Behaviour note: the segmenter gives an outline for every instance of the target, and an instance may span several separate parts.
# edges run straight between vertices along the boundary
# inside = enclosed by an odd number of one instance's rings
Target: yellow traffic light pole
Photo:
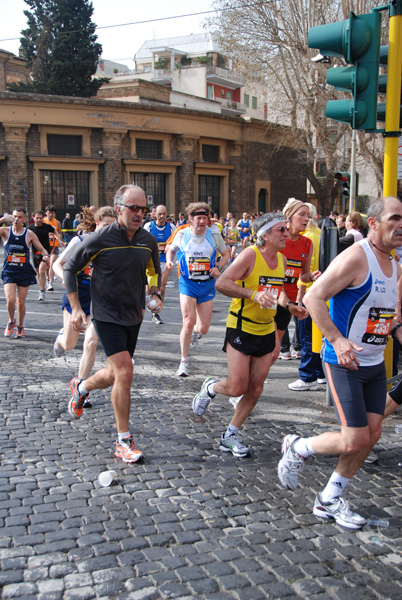
[[[384,151],[383,196],[396,196],[397,192],[398,148],[398,136],[394,133],[399,130],[400,126],[401,83],[402,67],[402,14],[390,13],[389,28],[389,39],[387,81],[386,108]],[[385,362],[387,375],[387,379],[392,378],[393,350],[393,341],[392,340],[386,345],[385,356]],[[401,11],[400,0],[397,3],[397,12]],[[391,134],[387,136],[387,131]]]
[[[400,124],[401,77],[402,71],[402,14],[394,14],[390,16],[389,25],[389,43],[388,58],[387,81],[386,106],[385,134],[384,149],[383,196],[396,196],[397,190],[398,150],[398,137],[394,134],[399,130]],[[387,136],[388,131],[391,135]]]

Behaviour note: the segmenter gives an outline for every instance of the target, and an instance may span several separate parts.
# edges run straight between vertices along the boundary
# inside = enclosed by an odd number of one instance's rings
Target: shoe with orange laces
[[[8,322],[4,331],[4,336],[7,337],[11,337],[15,327],[15,320],[13,321],[8,321]]]
[[[15,339],[21,338],[25,338],[25,331],[23,326],[17,326],[17,330],[15,335]]]
[[[136,447],[132,436],[123,439],[122,442],[116,441],[116,448],[115,455],[117,458],[121,458],[124,462],[129,463],[135,462],[139,460],[143,457],[143,453],[138,449]]]
[[[75,418],[80,418],[82,414],[84,402],[89,394],[84,395],[86,396],[81,396],[78,390],[79,385],[83,380],[77,377],[73,377],[70,383],[70,387],[72,395],[68,405],[68,410],[71,416]]]

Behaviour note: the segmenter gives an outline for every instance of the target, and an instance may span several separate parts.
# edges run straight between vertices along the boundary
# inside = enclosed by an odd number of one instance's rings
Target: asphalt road
[[[242,437],[252,450],[250,458],[240,460],[219,451],[219,439],[234,411],[226,398],[216,397],[203,417],[194,417],[190,402],[206,376],[223,377],[226,371],[226,356],[221,350],[229,299],[217,295],[210,332],[190,355],[190,378],[178,379],[180,315],[176,277],[172,275],[162,316],[165,323],[157,327],[146,312],[136,351],[131,418],[135,441],[146,457],[143,462],[126,466],[113,456],[115,428],[108,390],[93,394],[94,406],[75,422],[67,413],[70,378],[77,373],[81,345],[60,360],[53,357],[52,344],[61,324],[61,282],[43,303],[37,301],[38,290],[32,286],[28,295],[25,340],[0,338],[0,456],[0,581],[3,598],[54,600],[87,599],[151,599],[250,600],[264,598],[353,599],[402,598],[402,504],[400,435],[395,433],[398,414],[385,421],[384,433],[377,448],[379,463],[363,467],[344,493],[354,509],[367,516],[387,517],[390,527],[378,530],[366,526],[361,532],[349,532],[333,523],[319,520],[312,513],[314,498],[336,465],[334,457],[316,457],[307,462],[295,493],[282,489],[276,474],[282,436],[288,432],[312,435],[337,426],[332,407],[327,407],[325,389],[315,392],[291,392],[286,386],[298,377],[298,361],[278,361],[271,370],[258,405],[243,428]],[[108,468],[117,470],[116,484],[101,489],[97,475]],[[3,292],[0,288],[0,314],[3,326],[7,319]],[[98,350],[96,368],[105,364],[104,354]]]

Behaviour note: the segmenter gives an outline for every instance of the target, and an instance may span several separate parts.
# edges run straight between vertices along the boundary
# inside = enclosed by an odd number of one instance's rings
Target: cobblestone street
[[[1,433],[0,512],[0,578],[3,599],[73,600],[98,599],[143,600],[176,598],[182,600],[336,599],[341,600],[402,599],[402,538],[401,437],[394,430],[401,417],[395,414],[385,422],[383,435],[376,449],[380,462],[364,466],[348,486],[345,495],[357,513],[389,519],[389,527],[378,530],[367,526],[355,533],[312,515],[314,499],[335,467],[335,457],[317,457],[308,460],[295,493],[282,488],[276,475],[281,439],[286,432],[310,435],[335,427],[333,408],[327,407],[324,388],[317,392],[290,392],[288,384],[298,378],[298,361],[278,361],[269,375],[262,398],[240,434],[253,453],[245,460],[220,452],[219,439],[234,411],[226,398],[216,397],[202,418],[194,416],[190,404],[206,376],[222,377],[226,371],[226,355],[221,351],[228,299],[217,295],[211,329],[191,354],[189,379],[178,379],[180,315],[176,279],[172,274],[161,326],[153,324],[148,312],[141,330],[135,358],[131,419],[135,442],[144,453],[144,462],[128,465],[114,459],[115,428],[109,390],[93,394],[94,405],[74,422],[67,412],[70,378],[77,373],[80,350],[70,351],[66,358],[53,358],[53,340],[61,324],[60,302],[62,291],[59,281],[44,303],[37,302],[38,286],[29,290],[25,340],[0,338],[0,407]],[[113,485],[102,489],[98,482],[99,472],[114,468],[118,475]],[[2,328],[6,321],[4,294],[0,291]],[[104,354],[98,350],[96,366],[104,364]]]

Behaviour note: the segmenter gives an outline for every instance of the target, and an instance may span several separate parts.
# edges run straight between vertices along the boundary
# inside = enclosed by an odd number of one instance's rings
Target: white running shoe
[[[191,349],[195,349],[198,345],[198,334],[195,330],[192,332],[190,346]]]
[[[298,380],[290,384],[288,384],[288,388],[294,391],[315,391],[319,389],[319,387],[317,381],[310,382],[306,382],[300,379],[298,379]]]
[[[231,452],[234,456],[239,458],[243,458],[249,455],[249,449],[239,440],[235,434],[225,437],[225,434],[221,434],[220,450],[227,452]]]
[[[56,358],[59,358],[63,356],[66,352],[59,342],[59,338],[63,333],[64,329],[61,329],[55,340],[53,348],[54,354]]]
[[[326,385],[326,383],[327,383],[325,378],[317,378],[317,384],[322,385]]]
[[[293,490],[297,487],[299,474],[302,470],[306,459],[296,452],[293,447],[296,440],[300,439],[300,436],[294,435],[286,435],[282,441],[282,458],[278,464],[278,476],[280,481],[284,487],[290,490]]]
[[[367,464],[372,464],[378,461],[378,456],[374,451],[370,451],[370,452],[367,457],[366,457],[364,462]]]
[[[285,352],[280,352],[279,357],[279,359],[286,360],[292,360],[291,352],[289,351]]]
[[[203,415],[211,400],[211,398],[207,391],[207,386],[212,383],[216,383],[213,377],[209,377],[204,380],[200,392],[194,397],[192,405],[194,413],[199,416]]]
[[[183,361],[183,359],[180,363],[179,367],[176,374],[180,377],[186,377],[189,375],[188,370],[188,361]]]
[[[40,290],[39,292],[38,301],[45,301],[45,291]]]
[[[325,519],[332,518],[336,521],[337,524],[350,529],[360,529],[366,524],[366,519],[351,510],[347,501],[341,497],[336,498],[328,502],[323,502],[320,494],[318,494],[315,500],[313,512],[317,517]]]

